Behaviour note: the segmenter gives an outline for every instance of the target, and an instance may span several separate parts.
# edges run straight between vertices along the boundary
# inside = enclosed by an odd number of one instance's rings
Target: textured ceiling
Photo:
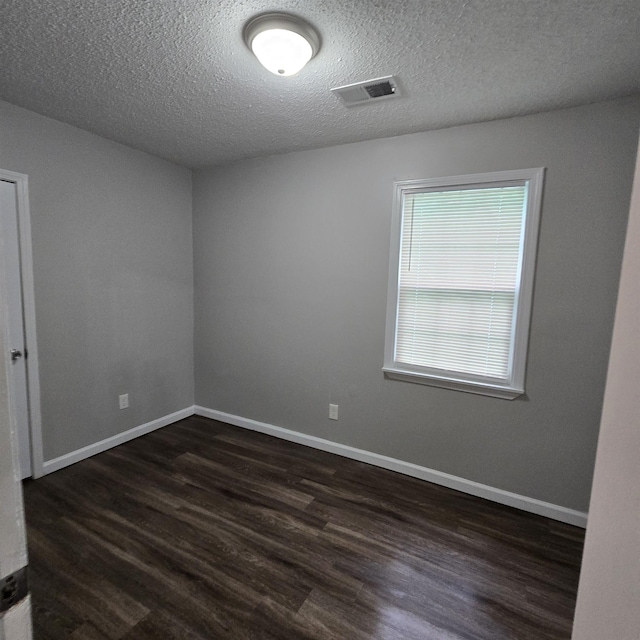
[[[222,163],[241,158],[344,143],[511,116],[608,99],[640,91],[640,4],[639,0],[282,0],[275,5],[263,0],[2,0],[0,23],[0,98],[178,163],[193,167]],[[323,45],[317,57],[295,77],[280,78],[264,70],[244,45],[240,31],[249,17],[267,10],[289,11],[307,18],[320,31]],[[399,76],[402,98],[347,109],[328,90],[336,86],[391,74]]]

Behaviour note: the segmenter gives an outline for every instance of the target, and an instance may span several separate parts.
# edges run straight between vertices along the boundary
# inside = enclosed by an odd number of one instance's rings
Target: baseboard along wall
[[[499,503],[586,529],[587,521],[587,513],[571,509],[493,487],[401,460],[254,420],[197,405],[195,405],[160,418],[51,460],[44,462],[43,473],[48,474],[180,420],[195,415],[205,417],[243,428],[255,431],[373,465]]]
[[[584,528],[587,523],[587,513],[575,510],[503,490],[411,463],[324,439],[234,415],[196,405],[194,414],[244,428],[256,431],[325,451],[387,469],[509,506],[540,515],[559,521]]]
[[[71,452],[43,463],[43,473],[47,474],[55,471],[100,453],[138,437],[188,417],[192,416],[195,412],[193,406],[181,410],[128,430],[124,432]]]

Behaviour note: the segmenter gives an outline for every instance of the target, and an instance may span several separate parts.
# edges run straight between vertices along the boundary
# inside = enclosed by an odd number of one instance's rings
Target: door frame
[[[28,192],[28,175],[0,169],[0,179],[4,181],[14,183],[16,188],[21,280],[25,339],[25,348],[28,354],[26,361],[28,420],[30,430],[32,475],[35,479],[44,475],[44,462],[43,451],[38,352],[37,346],[32,247],[30,212]]]

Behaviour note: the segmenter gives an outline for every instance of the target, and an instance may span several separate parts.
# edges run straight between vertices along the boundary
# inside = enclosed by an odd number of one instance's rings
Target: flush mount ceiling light
[[[295,16],[283,13],[266,13],[253,18],[244,26],[243,35],[245,42],[264,67],[276,75],[289,76],[296,74],[316,55],[320,47],[320,38],[318,33],[310,24]]]

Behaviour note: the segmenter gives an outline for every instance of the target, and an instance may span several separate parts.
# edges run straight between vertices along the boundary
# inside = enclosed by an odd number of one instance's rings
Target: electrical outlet
[[[338,412],[339,406],[336,404],[330,404],[329,407],[329,419],[334,420],[338,420]]]
[[[119,408],[121,409],[125,409],[129,407],[129,399],[128,394],[121,394],[123,395],[119,395]]]

